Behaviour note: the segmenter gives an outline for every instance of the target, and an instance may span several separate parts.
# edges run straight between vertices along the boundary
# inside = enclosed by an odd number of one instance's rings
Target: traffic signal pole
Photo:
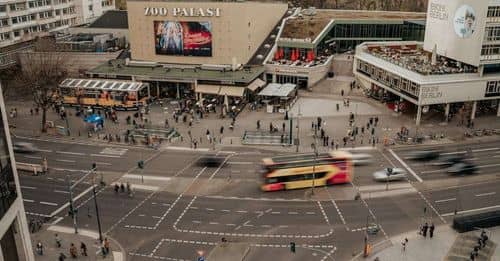
[[[100,243],[104,242],[103,241],[102,236],[102,232],[100,218],[98,205],[97,200],[97,196],[95,188],[96,187],[95,182],[93,182],[92,187],[93,193],[94,202],[95,206],[97,222],[98,226],[99,236]],[[94,174],[96,174],[96,164],[94,163],[93,165],[92,172],[94,172]],[[93,181],[95,180],[95,176],[94,176],[93,180],[92,178]]]
[[[72,216],[74,229],[75,230],[75,234],[78,234],[77,219],[73,204],[73,197],[71,180],[68,174],[67,176],[69,193],[69,198],[70,196],[69,203],[69,214]]]

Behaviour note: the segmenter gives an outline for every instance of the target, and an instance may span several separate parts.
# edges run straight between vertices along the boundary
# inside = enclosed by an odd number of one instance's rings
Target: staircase
[[[447,261],[470,261],[470,255],[476,245],[478,245],[478,239],[480,235],[480,231],[473,231],[465,233],[459,234],[444,260]],[[479,254],[474,261],[487,261],[491,260],[497,246],[495,242],[488,240],[485,247],[479,250]]]

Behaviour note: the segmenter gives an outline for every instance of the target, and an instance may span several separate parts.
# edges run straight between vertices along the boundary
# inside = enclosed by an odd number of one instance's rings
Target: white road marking
[[[50,216],[52,217],[56,215],[67,207],[69,206],[69,202],[67,202],[59,208],[51,213]],[[92,190],[93,186],[91,186],[84,191],[77,195],[73,200],[73,201],[77,201],[78,199],[82,197],[91,190]]]
[[[230,224],[226,224],[226,226],[236,226],[236,224],[228,223]]]
[[[61,151],[56,151],[56,153],[61,154],[76,155],[82,156],[86,154],[78,152]]]
[[[36,149],[33,151],[44,152],[49,152],[49,153],[54,151],[50,150],[40,149]]]
[[[256,163],[252,162],[238,162],[235,161],[231,162],[227,162],[227,164],[238,165],[251,165]]]
[[[492,209],[500,209],[500,205],[495,205],[493,206],[485,207],[481,208],[465,210],[461,211],[458,211],[457,214],[462,214],[467,213],[480,211]],[[447,213],[440,215],[444,217],[449,216],[455,215],[454,211],[449,213]]]
[[[138,214],[138,216],[143,217],[146,215],[144,214]]]
[[[98,165],[102,165],[111,166],[112,164],[111,163],[103,162],[94,162]]]
[[[306,212],[307,215],[314,215],[316,213],[314,212]]]
[[[274,211],[272,212],[270,213],[272,214],[280,214],[280,212]]]
[[[151,217],[157,219],[162,218],[158,216],[153,216]]]
[[[209,222],[210,225],[217,225],[220,223],[216,222]]]
[[[28,199],[23,199],[24,202],[30,202],[30,203],[34,202],[34,200]]]
[[[55,190],[53,191],[56,193],[60,193],[67,194],[71,193],[69,191]]]
[[[230,210],[224,209],[220,211],[225,212],[227,213],[231,211]]]
[[[436,200],[435,203],[440,203],[452,201],[456,200],[456,198],[450,198],[446,199]]]
[[[401,163],[409,172],[411,174],[418,180],[416,181],[423,182],[423,180],[400,158],[396,154],[392,149],[389,149],[389,151],[393,156],[393,157]]]
[[[298,214],[298,212],[288,212],[289,215],[294,215]]]
[[[115,158],[120,158],[120,156],[113,155],[99,154],[90,154],[90,156],[95,157],[100,157]]]
[[[474,195],[477,197],[480,197],[494,195],[497,193],[495,192],[489,192],[487,193],[483,193]]]
[[[41,201],[40,204],[52,206],[58,206],[58,204],[56,203],[51,202],[47,202]]]
[[[207,211],[214,211],[214,209],[210,208],[206,208]]]
[[[75,163],[77,161],[73,160],[69,160],[61,159],[56,159],[56,161],[61,162]]]
[[[25,189],[36,189],[36,187],[26,186],[20,186],[20,188]]]
[[[247,213],[247,211],[241,210],[239,210],[235,212],[239,213]]]
[[[419,173],[424,174],[436,173],[441,172],[446,172],[446,169],[440,169],[436,170],[422,171]]]
[[[192,223],[195,223],[200,224],[201,222],[202,221],[193,220]]]

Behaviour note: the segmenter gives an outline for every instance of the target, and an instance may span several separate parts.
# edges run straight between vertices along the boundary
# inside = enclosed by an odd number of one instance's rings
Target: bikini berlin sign
[[[174,17],[220,17],[221,12],[220,8],[173,8],[169,9],[164,7],[144,7],[144,16],[167,16],[170,14]]]

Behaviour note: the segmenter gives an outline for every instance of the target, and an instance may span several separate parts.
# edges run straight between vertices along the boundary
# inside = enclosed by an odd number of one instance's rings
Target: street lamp
[[[72,187],[72,183],[70,178],[69,175],[66,175],[67,181],[68,179],[68,183],[69,197],[70,197],[69,202],[69,214],[72,216],[74,229],[75,230],[75,234],[78,234],[77,221],[76,212],[73,205],[73,198]]]
[[[312,181],[311,194],[314,195],[315,181],[315,168],[317,164],[317,159],[318,153],[316,141],[316,135],[313,135],[313,139],[314,141],[311,145],[314,151],[314,160],[312,177]]]
[[[95,176],[97,168],[96,163],[93,163],[92,166],[91,172],[95,173],[92,179],[92,185],[93,195],[96,213],[97,222],[98,226],[99,236],[100,243],[104,242],[103,241],[102,236],[102,232],[100,219],[99,210],[97,202],[97,197],[95,187]]]

